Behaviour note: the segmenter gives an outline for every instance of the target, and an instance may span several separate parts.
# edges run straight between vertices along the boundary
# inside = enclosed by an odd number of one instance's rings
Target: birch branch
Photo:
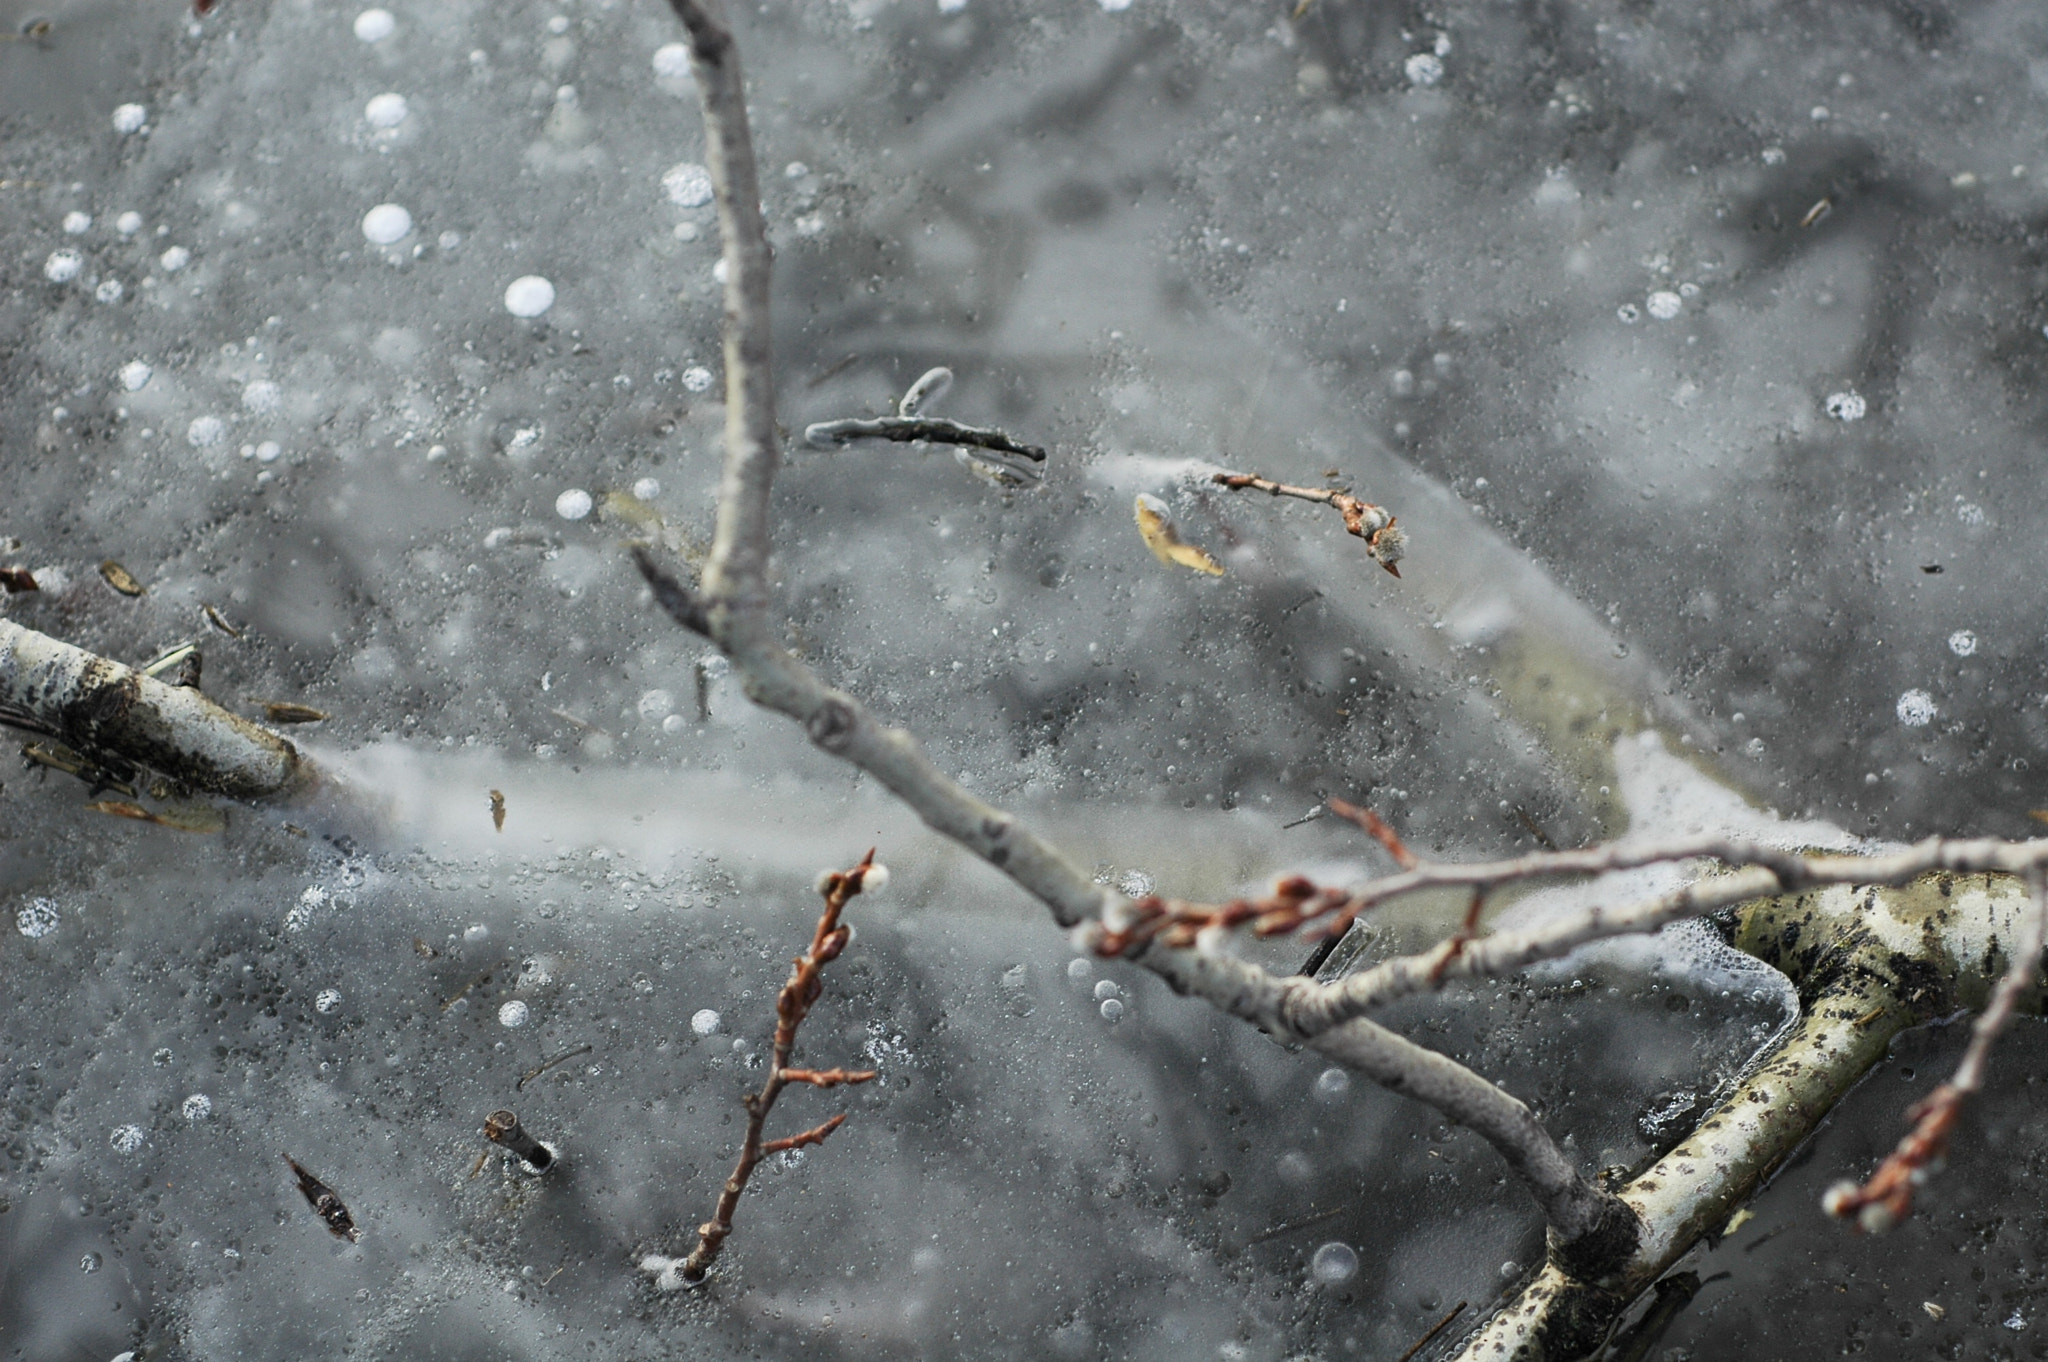
[[[244,799],[280,794],[300,783],[310,772],[293,745],[284,738],[218,706],[192,686],[176,686],[0,618],[0,722],[50,736],[103,765],[151,768],[197,789]]]

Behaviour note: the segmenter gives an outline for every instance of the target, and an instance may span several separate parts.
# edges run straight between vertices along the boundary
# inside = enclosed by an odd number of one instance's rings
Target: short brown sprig
[[[784,1088],[794,1082],[822,1088],[864,1083],[876,1078],[876,1071],[795,1069],[789,1065],[798,1030],[822,992],[822,968],[840,955],[851,938],[851,929],[839,921],[846,904],[861,892],[871,876],[879,887],[883,873],[871,851],[852,869],[827,873],[819,887],[825,901],[808,952],[794,959],[792,971],[777,998],[777,1022],[769,1071],[760,1090],[741,1099],[749,1119],[738,1161],[723,1187],[712,1218],[699,1226],[698,1243],[679,1269],[682,1280],[693,1283],[703,1280],[733,1229],[733,1215],[748,1182],[762,1158],[822,1143],[847,1119],[843,1112],[797,1135],[764,1141],[764,1123]]]
[[[1372,557],[1392,575],[1399,577],[1398,563],[1405,555],[1408,534],[1396,526],[1396,517],[1385,509],[1342,490],[1311,488],[1286,484],[1255,475],[1220,471],[1212,476],[1212,482],[1231,489],[1262,491],[1277,497],[1288,497],[1332,506],[1340,512],[1349,533],[1364,540]]]
[[[1254,935],[1265,937],[1290,933],[1349,904],[1352,896],[1344,889],[1320,888],[1305,877],[1293,874],[1280,880],[1270,895],[1260,899],[1239,899],[1217,906],[1195,904],[1148,895],[1122,908],[1123,924],[1105,928],[1094,937],[1094,949],[1104,957],[1122,956],[1141,944],[1155,941],[1176,948],[1192,948],[1201,932],[1211,928],[1230,930],[1249,924]]]

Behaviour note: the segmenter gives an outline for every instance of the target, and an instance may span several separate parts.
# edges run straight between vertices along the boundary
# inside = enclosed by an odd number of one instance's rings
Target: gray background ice
[[[292,811],[240,810],[206,838],[101,817],[64,778],[9,771],[0,790],[0,906],[54,930],[0,940],[0,1345],[21,1358],[391,1356],[1395,1357],[1458,1300],[1482,1310],[1540,1250],[1534,1210],[1475,1139],[1167,994],[1147,976],[1073,957],[1043,914],[741,698],[728,674],[647,605],[611,493],[640,491],[683,554],[702,544],[718,452],[716,222],[691,186],[702,134],[664,5],[400,3],[385,34],[351,8],[229,0],[198,22],[180,4],[2,3],[0,29],[50,17],[45,40],[0,44],[0,543],[50,589],[0,600],[11,619],[133,662],[193,636],[223,702],[287,698],[332,712],[309,745],[374,807],[291,834]],[[1054,448],[1044,486],[1009,494],[913,448],[793,449],[778,501],[789,636],[814,665],[924,736],[942,765],[1044,825],[1107,879],[1221,897],[1288,869],[1356,876],[1375,853],[1322,822],[1281,830],[1328,792],[1372,802],[1422,846],[1470,856],[1621,831],[1635,731],[1771,811],[1879,837],[2028,831],[2048,742],[2039,603],[2048,19],[2028,4],[1373,4],[935,3],[805,0],[740,13],[774,239],[783,422],[875,413],[933,363],[960,374],[942,410]],[[1926,1214],[1885,1241],[1846,1239],[1813,1209],[1827,1180],[1865,1167],[1958,1049],[1953,1028],[1910,1037],[1699,1272],[1723,1272],[1661,1345],[1707,1357],[1897,1347],[1973,1358],[2042,1349],[2040,1038],[2023,1026]],[[1647,1154],[1638,1116],[1734,1073],[1781,1006],[1681,957],[1468,990],[1396,1017],[1538,1103],[1590,1168]],[[850,1123],[797,1167],[765,1171],[710,1291],[661,1296],[635,1260],[682,1247],[723,1177],[777,986],[814,913],[810,877],[878,842],[895,871],[806,1034],[806,1058],[881,1067],[870,1089],[789,1098],[790,1127],[845,1109]],[[1395,583],[1325,511],[1201,491],[1214,465],[1320,484],[1326,468],[1399,513],[1416,546]],[[476,1161],[483,1114],[508,1102],[566,1158],[543,1184]],[[1161,568],[1130,523],[1136,494],[1156,494],[1229,571],[1218,581]],[[290,1184],[285,1152],[340,1191],[366,1232],[355,1248],[328,1237]],[[554,290],[539,316],[513,316],[507,289],[535,275]],[[1348,1243],[1357,1274],[1319,1283],[1310,1256]],[[109,556],[150,585],[131,601],[98,580]],[[1422,910],[1387,925],[1379,949],[1435,929]],[[576,1044],[594,1049],[513,1092],[522,1072]],[[202,603],[250,629],[239,643],[206,630]]]

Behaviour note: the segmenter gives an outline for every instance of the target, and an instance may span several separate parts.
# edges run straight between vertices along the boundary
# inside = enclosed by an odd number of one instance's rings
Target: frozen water
[[[1320,1245],[1310,1259],[1311,1276],[1319,1283],[1326,1286],[1340,1285],[1349,1281],[1357,1275],[1359,1262],[1357,1253],[1348,1244],[1334,1241]]]
[[[562,520],[579,521],[584,519],[590,514],[593,507],[593,500],[590,493],[580,488],[571,488],[560,493],[555,500],[555,512]]]
[[[651,61],[653,70],[658,77],[671,80],[689,79],[692,74],[689,48],[681,42],[665,43],[654,51]]]
[[[124,1124],[114,1128],[110,1133],[108,1142],[112,1149],[121,1154],[135,1154],[146,1144],[146,1133],[141,1126],[134,1124]]]
[[[384,129],[396,128],[408,118],[409,108],[406,98],[399,93],[387,92],[372,97],[365,105],[364,116],[367,123],[373,128]]]
[[[1948,636],[1947,644],[1951,652],[1958,657],[1969,657],[1975,654],[1978,648],[1978,638],[1972,630],[1961,629],[1953,632]]]
[[[362,11],[356,17],[352,26],[356,37],[366,43],[377,43],[391,36],[396,27],[395,20],[390,12],[381,8],[373,8]]]
[[[141,215],[137,212],[131,210],[120,213],[115,222],[116,230],[123,236],[133,236],[141,230],[143,223]]]
[[[503,299],[506,310],[516,317],[533,318],[541,316],[553,306],[556,296],[554,285],[544,277],[528,275],[516,279],[506,288]]]
[[[413,222],[410,212],[400,204],[384,203],[371,208],[363,218],[361,227],[364,238],[375,245],[393,245],[412,232]],[[538,315],[538,312],[518,313],[515,308],[515,315]],[[507,307],[512,308],[511,296],[508,290]]]
[[[500,1024],[506,1028],[515,1029],[525,1026],[530,1018],[530,1007],[525,1001],[514,999],[503,1004],[498,1008],[497,1017]]]
[[[700,1036],[708,1036],[716,1033],[722,1025],[721,1014],[714,1009],[704,1008],[693,1013],[690,1018],[690,1027],[693,1033]]]
[[[145,106],[137,103],[124,103],[115,108],[112,115],[112,123],[116,132],[125,135],[133,134],[141,130],[147,122],[148,112]]]
[[[44,262],[43,271],[44,277],[51,282],[60,284],[70,282],[78,276],[84,265],[83,257],[76,251],[66,249],[52,252]]]
[[[1671,320],[1677,317],[1682,310],[1682,299],[1677,292],[1660,290],[1652,293],[1647,298],[1645,307],[1651,317],[1658,320]]]
[[[120,280],[112,278],[104,279],[95,287],[94,294],[96,301],[103,303],[116,303],[124,296],[125,287]]]
[[[1119,999],[1112,997],[1102,1001],[1099,1006],[1099,1012],[1104,1021],[1114,1024],[1120,1021],[1125,1014],[1125,1004]]]
[[[644,477],[639,479],[633,484],[632,493],[635,498],[644,501],[652,501],[661,494],[661,484],[658,479],[651,477]]]
[[[242,406],[248,411],[260,414],[274,412],[279,406],[282,399],[280,386],[270,380],[254,380],[243,386],[241,397]]]
[[[122,366],[118,375],[122,387],[129,392],[140,391],[149,383],[153,375],[153,368],[144,361],[134,360]]]
[[[1841,391],[1827,395],[1822,406],[1829,417],[1845,422],[1859,421],[1867,414],[1867,400],[1853,391]]]
[[[1907,727],[1916,728],[1927,726],[1936,716],[1938,711],[1934,699],[1926,690],[1910,689],[1899,695],[1895,708],[1899,722]]]
[[[1419,53],[1410,56],[1404,61],[1403,72],[1410,84],[1419,87],[1435,86],[1443,79],[1445,72],[1444,62],[1435,53]]]
[[[69,235],[82,235],[91,229],[93,222],[91,215],[73,209],[65,215],[62,221],[62,230]]]
[[[1351,1084],[1350,1074],[1345,1069],[1332,1067],[1323,1071],[1316,1079],[1316,1091],[1318,1096],[1325,1098],[1334,1098],[1342,1096],[1349,1091]]]
[[[714,376],[709,368],[702,366],[690,366],[683,370],[680,381],[685,390],[694,393],[701,393],[707,391],[713,386]]]
[[[159,265],[166,273],[175,273],[183,269],[190,263],[191,257],[189,250],[181,246],[174,246],[165,250],[159,257]]]
[[[213,1102],[208,1095],[201,1093],[188,1095],[183,1101],[180,1108],[181,1115],[189,1122],[197,1122],[210,1119],[213,1114]]]
[[[670,202],[682,207],[698,207],[711,203],[713,196],[713,187],[709,171],[700,164],[685,162],[670,167],[660,178],[665,195]]]
[[[326,988],[319,991],[314,997],[314,1010],[322,1014],[330,1014],[338,1010],[343,1000],[343,996],[339,990],[334,988]]]
[[[31,939],[38,939],[47,936],[56,930],[60,921],[60,912],[55,901],[46,897],[37,897],[27,901],[16,912],[16,926],[21,935]]]
[[[203,449],[218,445],[224,437],[225,425],[221,418],[210,414],[192,419],[186,430],[186,442],[193,447]]]

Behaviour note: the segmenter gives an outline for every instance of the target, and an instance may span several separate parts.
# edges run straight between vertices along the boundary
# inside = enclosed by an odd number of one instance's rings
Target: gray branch
[[[817,447],[835,447],[863,437],[908,443],[922,441],[986,449],[1021,457],[1036,462],[1045,462],[1048,451],[1016,440],[999,430],[967,425],[945,418],[899,416],[870,419],[851,418],[810,424],[805,431],[806,442]]]

